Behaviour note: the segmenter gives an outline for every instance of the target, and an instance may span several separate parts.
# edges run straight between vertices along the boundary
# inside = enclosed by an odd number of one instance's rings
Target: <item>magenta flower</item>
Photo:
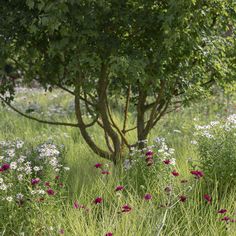
[[[34,178],[36,179],[32,179],[31,182],[32,185],[36,185],[37,184],[41,181],[40,178]]]
[[[73,206],[76,210],[77,209],[79,208],[79,205],[77,201],[74,201]]]
[[[151,157],[149,156],[153,156],[153,151],[149,150],[146,152],[146,156]]]
[[[113,236],[113,233],[109,232],[104,235],[106,236]]]
[[[43,184],[47,187],[50,187],[50,182],[46,182]]]
[[[222,218],[221,221],[225,221],[226,222],[230,221],[230,218],[227,216],[226,216]]]
[[[131,211],[133,209],[127,204],[122,207],[122,212],[125,212],[126,213]]]
[[[189,172],[194,175],[196,179],[199,179],[204,176],[204,173],[202,171],[196,170],[191,171]]]
[[[176,177],[180,175],[176,170],[175,170],[171,172],[173,176],[175,176]]]
[[[52,196],[56,194],[55,193],[53,189],[48,189],[47,192],[47,194]]]
[[[59,232],[59,234],[64,234],[64,229],[60,229]]]
[[[3,172],[3,170],[0,166],[0,172]]]
[[[185,202],[187,199],[187,197],[183,195],[182,194],[179,198],[179,199],[181,202]]]
[[[1,168],[4,172],[5,171],[9,169],[10,169],[10,164],[6,163],[4,163]]]
[[[102,203],[103,199],[101,197],[97,197],[94,201],[95,204],[99,204]]]
[[[212,200],[211,196],[210,196],[207,194],[206,194],[203,196],[206,201],[210,204]]]
[[[152,195],[148,193],[144,195],[144,199],[147,201],[151,200],[152,199]]]
[[[57,181],[60,177],[61,176],[56,176],[55,178]]]
[[[95,166],[95,168],[101,168],[102,166],[102,164],[101,163],[97,163],[93,166]]]
[[[220,214],[223,214],[227,212],[227,210],[225,209],[221,209],[217,212]]]
[[[103,170],[101,173],[101,174],[106,175],[112,174],[111,173],[111,172]]]
[[[117,186],[115,189],[115,191],[120,191],[124,190],[124,186]]]
[[[167,159],[163,161],[163,163],[168,165],[169,164],[172,162],[168,159]]]

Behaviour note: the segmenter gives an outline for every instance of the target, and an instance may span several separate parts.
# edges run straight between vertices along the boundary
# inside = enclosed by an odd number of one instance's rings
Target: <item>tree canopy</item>
[[[115,160],[121,153],[122,145],[130,146],[125,134],[132,129],[137,129],[137,138],[140,140],[145,138],[163,115],[209,92],[212,85],[216,83],[222,86],[235,80],[236,56],[235,32],[236,20],[236,3],[232,0],[160,0],[156,1],[130,0],[84,0],[80,1],[70,0],[53,1],[49,0],[3,0],[0,12],[0,55],[1,75],[0,90],[2,101],[9,105],[14,98],[15,78],[20,77],[26,82],[37,81],[46,89],[57,87],[65,90],[75,97],[75,111],[80,132],[92,150],[101,156]],[[110,105],[111,95],[125,96],[123,124],[120,128],[114,121]],[[97,123],[104,131],[108,150],[103,150],[91,139],[88,128]],[[132,107],[136,112],[136,124],[134,128],[127,126],[127,111]],[[82,116],[82,103],[94,118],[89,124],[85,123]]]

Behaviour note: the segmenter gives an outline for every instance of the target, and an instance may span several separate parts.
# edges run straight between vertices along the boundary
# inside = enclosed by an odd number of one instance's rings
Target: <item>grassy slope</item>
[[[88,148],[80,136],[79,131],[73,128],[50,126],[41,124],[22,118],[15,114],[4,109],[1,109],[0,116],[0,140],[13,139],[17,137],[24,140],[33,145],[51,138],[60,144],[64,144],[66,148],[66,161],[71,169],[67,183],[69,187],[69,194],[68,202],[64,206],[60,206],[58,211],[51,211],[49,206],[45,209],[41,209],[34,215],[35,221],[30,225],[24,225],[24,222],[19,222],[15,219],[13,220],[14,224],[22,224],[25,235],[58,235],[58,229],[63,228],[65,231],[65,235],[72,235],[101,236],[110,231],[119,236],[143,236],[156,235],[157,229],[162,217],[162,211],[155,210],[155,204],[164,197],[162,192],[159,191],[159,186],[155,186],[148,190],[152,193],[154,200],[151,202],[144,202],[139,193],[132,190],[133,186],[132,181],[127,188],[126,196],[117,197],[114,193],[114,187],[119,184],[122,184],[123,174],[113,170],[111,175],[106,179],[102,179],[100,175],[93,166],[97,161],[101,161]],[[235,205],[236,195],[234,190],[231,194],[224,194],[219,200],[216,192],[212,192],[213,204],[209,206],[202,202],[202,198],[203,190],[198,187],[193,189],[194,192],[191,197],[186,203],[177,205],[167,216],[167,223],[163,230],[162,235],[196,236],[201,235],[205,236],[230,235],[236,235],[235,228],[226,229],[225,224],[219,223],[217,218],[216,209],[225,208],[235,211],[236,207]],[[204,112],[199,113],[200,107],[196,106],[181,112],[172,114],[164,118],[152,133],[150,139],[156,136],[162,136],[167,137],[170,145],[176,149],[177,167],[183,178],[190,178],[187,160],[189,158],[197,159],[197,154],[190,144],[192,130],[193,126],[193,118],[197,117],[206,122],[212,118],[214,114],[204,114]],[[69,99],[63,94],[48,101],[46,96],[35,93],[32,95],[27,95],[31,100],[39,101],[46,108],[49,104],[61,104],[68,107]],[[87,214],[80,210],[73,209],[72,204],[76,198],[80,204],[85,204],[92,210]],[[133,206],[133,210],[129,214],[123,215],[116,213],[119,211],[118,206],[127,203]],[[104,199],[104,205],[102,210],[93,206],[92,202],[95,197],[101,195]],[[100,139],[101,135],[101,131],[95,128],[92,131],[95,139]],[[68,120],[73,120],[73,115],[69,116],[55,116],[59,119]],[[57,229],[51,231],[47,229],[43,231],[39,229],[46,225],[47,227],[52,226]],[[6,221],[1,219],[0,227],[6,227]],[[19,97],[19,103],[28,103],[22,101],[22,94]],[[131,134],[129,138],[135,140],[134,134]],[[181,133],[174,132],[175,129],[181,130]],[[13,229],[16,226],[10,225]]]

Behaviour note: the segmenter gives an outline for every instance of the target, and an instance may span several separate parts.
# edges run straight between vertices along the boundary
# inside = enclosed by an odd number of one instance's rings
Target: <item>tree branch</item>
[[[10,102],[7,102],[4,98],[0,96],[0,98],[4,104],[5,104],[9,107],[14,111],[24,117],[38,122],[41,123],[53,125],[69,126],[72,127],[78,127],[78,124],[69,123],[63,122],[61,122],[42,120],[35,117],[30,116],[22,112],[10,104]]]

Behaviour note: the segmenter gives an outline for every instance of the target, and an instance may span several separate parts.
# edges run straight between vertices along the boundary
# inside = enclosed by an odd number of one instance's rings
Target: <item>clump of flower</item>
[[[63,164],[61,160],[61,150],[54,144],[46,142],[47,143],[42,144],[35,149],[30,149],[26,147],[23,141],[18,140],[16,141],[0,141],[0,166],[1,170],[0,187],[0,201],[6,201],[11,204],[11,207],[23,207],[29,204],[41,204],[44,202],[56,203],[59,199],[54,199],[58,192],[58,197],[63,193],[63,189],[59,189],[59,184],[53,180],[59,173],[62,177],[67,169]]]

